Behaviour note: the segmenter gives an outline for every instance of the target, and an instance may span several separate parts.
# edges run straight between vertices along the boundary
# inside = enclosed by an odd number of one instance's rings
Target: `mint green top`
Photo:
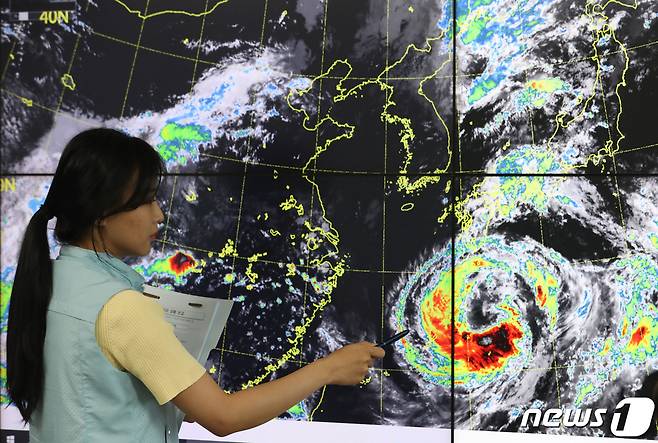
[[[96,341],[95,332],[96,317],[103,306],[114,294],[126,289],[143,290],[144,278],[121,260],[106,253],[99,253],[72,245],[62,245],[58,258],[53,261],[53,291],[47,314],[47,322],[44,349],[45,387],[42,400],[29,421],[31,443],[131,443],[167,443],[178,442],[178,433],[184,416],[171,402],[160,406],[153,395],[138,378],[113,366],[102,353]]]

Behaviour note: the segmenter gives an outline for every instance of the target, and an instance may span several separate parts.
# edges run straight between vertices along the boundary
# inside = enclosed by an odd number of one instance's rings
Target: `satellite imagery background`
[[[325,387],[282,416],[294,420],[448,428],[589,435],[611,435],[609,429],[582,427],[531,430],[520,426],[526,408],[613,408],[619,399],[637,392],[646,373],[658,369],[658,128],[655,107],[658,97],[658,2],[651,0],[369,0],[286,1],[282,0],[80,0],[71,15],[2,22],[1,42],[2,134],[1,160],[2,204],[2,342],[4,347],[10,293],[20,241],[28,221],[43,200],[64,144],[78,131],[97,126],[111,126],[149,141],[168,163],[159,197],[167,223],[150,256],[128,261],[153,285],[237,302],[221,339],[205,367],[228,393],[287,374],[348,342],[377,341],[401,329],[411,329],[358,387]],[[8,404],[2,358],[2,405]],[[3,14],[15,6],[4,0]],[[51,235],[53,258],[59,249]]]

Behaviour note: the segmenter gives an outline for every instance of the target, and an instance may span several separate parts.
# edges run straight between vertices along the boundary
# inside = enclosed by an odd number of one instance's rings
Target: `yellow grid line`
[[[554,372],[556,384],[556,392],[558,408],[561,408],[561,398],[559,381],[559,377],[557,367],[557,358],[555,342],[556,338],[554,334],[551,341],[552,346],[554,366]],[[541,237],[541,241],[542,245],[545,245],[544,240],[543,225],[541,215],[539,218],[539,222]]]
[[[206,15],[203,15],[202,18],[201,27],[195,55],[193,72],[192,79],[190,87],[190,92],[193,88],[195,83],[196,77],[197,68],[199,61],[199,56],[201,48],[204,30],[205,24]],[[204,11],[208,9],[209,0],[206,0],[204,8]]]
[[[167,242],[167,236],[172,207],[175,194],[175,191],[177,183],[177,176],[174,176],[172,187],[172,191],[170,196],[165,225],[163,232],[163,240],[155,239],[161,242],[161,255],[164,255],[164,249]],[[160,280],[157,277],[156,282]]]
[[[459,165],[459,169],[460,175],[463,171],[461,141],[461,127],[460,122],[461,118],[458,112],[453,118],[456,118],[457,134],[456,134]],[[473,429],[472,391],[472,386],[468,391],[469,419],[469,429]],[[461,176],[459,178],[459,199],[463,199],[463,180]],[[467,360],[470,365],[471,359],[469,349],[469,342],[466,341],[467,354],[468,356]],[[454,219],[455,215],[454,210],[455,201],[450,202],[452,211],[453,223],[455,223]],[[452,38],[453,45],[456,45],[456,38]],[[454,340],[450,342],[454,350]],[[451,312],[451,320],[454,316],[454,312]],[[456,235],[455,238],[451,238],[451,241],[455,241]],[[457,59],[452,62],[457,64]],[[454,292],[450,296],[454,298]],[[452,383],[454,384],[454,379],[451,379]],[[454,276],[454,269],[451,278]],[[451,414],[455,414],[453,410]],[[454,171],[454,166],[451,170]],[[454,367],[454,360],[452,364]]]
[[[245,257],[238,254],[233,256],[237,260],[274,265],[284,267],[290,263],[286,262],[250,257]],[[156,241],[159,241],[175,247],[216,255],[219,255],[219,252],[177,243],[170,241],[165,241],[157,239]],[[381,273],[381,272],[393,274],[415,274],[415,272],[409,271],[384,271],[367,269],[353,268],[347,268],[344,270],[352,272],[375,273]],[[321,266],[313,266],[302,264],[295,264],[296,268],[307,269],[321,269]]]
[[[383,272],[386,268],[385,259],[386,229],[386,176],[382,176],[382,240],[381,269]],[[385,43],[386,47],[385,58],[385,85],[389,86],[389,46],[390,4],[390,0],[386,0],[386,38]],[[382,271],[381,278],[381,304],[380,308],[381,322],[380,340],[384,341],[384,326],[385,296],[385,275]],[[384,159],[383,170],[387,172],[388,164],[388,159],[387,155],[388,145],[388,119],[384,119]],[[380,372],[380,420],[383,420],[383,387],[384,381],[383,372]],[[383,359],[379,363],[383,366]]]
[[[324,66],[326,43],[326,29],[328,10],[328,0],[324,0],[323,23],[323,36],[321,46],[320,72],[324,72]],[[317,113],[315,136],[315,141],[314,152],[317,148],[319,139],[319,125],[321,113],[322,92],[323,84],[323,79],[321,76],[318,83],[318,90]],[[313,172],[313,178],[311,181],[310,197],[311,196],[309,212],[309,221],[313,216],[315,187],[314,185],[316,177],[317,156],[314,157],[312,170]],[[303,291],[302,322],[306,321],[306,311],[308,288],[308,281],[305,280]],[[303,351],[299,353],[297,362],[301,367],[301,357],[303,353],[304,336],[302,334],[299,349]],[[306,262],[309,262],[310,250],[306,250]],[[321,405],[321,399],[316,407],[316,409]],[[319,186],[317,188],[319,195]]]
[[[555,337],[553,337],[552,342],[553,358],[555,363],[553,369],[555,377],[556,385],[556,392],[558,408],[561,408],[561,399],[559,379],[557,363],[557,359],[555,341]]]
[[[41,109],[48,111],[52,113],[84,124],[91,127],[97,125],[97,123],[87,121],[76,117],[68,113],[60,111],[35,101],[34,100],[16,93],[6,88],[2,87],[0,90],[20,100],[25,104],[26,100],[31,104],[28,106],[35,106]]]
[[[591,60],[594,55],[590,55],[590,56],[569,60],[558,64],[552,65],[557,67],[580,62],[587,61]],[[627,52],[628,51],[647,48],[652,46],[658,44],[658,40],[654,40],[643,44],[630,47],[626,48]],[[605,58],[609,56],[616,55],[624,51],[619,50],[617,51],[613,51],[598,55],[599,59]]]
[[[13,57],[13,51],[16,45],[17,40],[13,40],[12,44],[7,56],[7,61],[4,68],[1,76],[0,77],[0,83],[4,82],[4,78]]]
[[[176,58],[194,61],[194,58],[151,47],[144,46],[140,46],[140,49]],[[123,44],[130,46],[136,46],[134,42],[127,41],[120,38],[92,30],[92,34]],[[418,76],[397,76],[387,78],[396,81],[413,80],[421,80],[427,77],[427,75],[420,75]],[[558,67],[580,62],[591,60],[591,56],[587,56],[578,59],[574,59],[551,65],[551,66]],[[626,48],[629,51],[647,48],[658,44],[658,40]],[[456,78],[461,78],[476,77],[482,75],[482,71],[478,73],[465,73],[457,74]],[[317,77],[318,75],[307,74],[288,72],[289,75],[311,79]],[[199,59],[199,63],[215,66],[221,66],[221,63],[203,59]],[[363,77],[351,77],[348,79],[361,81],[374,80],[378,78],[365,76]],[[614,51],[598,55],[600,59],[617,54],[622,51]],[[325,76],[324,79],[337,80],[341,80],[343,77],[333,76]],[[453,75],[446,75],[444,76],[436,76],[437,79],[451,79]]]
[[[169,223],[171,215],[177,182],[177,176],[174,176],[173,184],[167,212],[167,216],[163,234],[163,240],[161,246],[161,255],[164,255],[164,250],[167,238]],[[197,48],[196,57],[198,59],[199,52],[200,50],[205,20],[205,14],[202,19],[201,28],[199,38],[199,43]],[[195,61],[191,84],[190,88],[193,88],[197,65],[196,61]],[[141,28],[140,30],[140,40],[138,40],[138,44],[135,50],[135,57],[136,59],[136,54],[139,47],[139,42],[141,39]],[[204,10],[207,10],[208,0],[206,0],[205,6]],[[143,29],[144,22],[143,20],[142,25]],[[148,2],[146,7],[148,9]],[[133,67],[135,62],[133,61]],[[127,96],[127,89],[126,94]],[[131,75],[132,78],[132,72]]]
[[[175,58],[209,65],[218,67],[223,65],[219,62],[215,62],[199,58],[198,60],[192,57],[174,53],[167,51],[146,46],[140,44],[139,49]],[[91,30],[92,34],[102,38],[129,46],[136,47],[135,43],[94,30]],[[428,76],[395,76],[387,78],[390,80],[422,80]],[[312,79],[318,77],[318,75],[288,72],[290,76]],[[368,80],[376,80],[378,77],[366,77],[350,76],[349,80],[367,81]],[[472,73],[468,74],[461,74],[457,77],[472,77],[481,75],[483,73]],[[324,76],[325,79],[338,80],[344,79],[338,76]],[[435,76],[435,78],[450,79],[451,75]]]
[[[82,36],[78,35],[75,42],[73,50],[72,55],[67,68],[66,75],[70,75],[71,71],[75,58],[81,37]],[[58,104],[56,109],[59,111],[61,109],[61,105],[63,101],[63,98],[68,87],[63,86],[58,100]]]
[[[235,247],[237,251],[242,208],[243,204],[244,190],[246,179],[247,164],[245,162],[242,176],[242,180],[240,196],[239,207],[235,237]],[[221,375],[223,368],[223,361],[224,353],[221,351],[220,356],[219,369],[217,379],[218,384],[221,384]],[[222,349],[225,348],[226,342],[226,338],[228,331],[228,326],[227,324],[222,335]],[[233,279],[229,286],[228,295],[228,299],[231,300],[232,294],[232,288],[233,288],[235,279]],[[231,274],[235,273],[235,268],[236,256],[233,254],[231,268]]]
[[[146,51],[168,56],[174,58],[180,59],[193,62],[198,61],[196,62],[215,66],[219,66],[219,63],[210,62],[202,59],[198,59],[198,60],[193,57],[186,56],[169,52],[167,51],[156,49],[146,46],[140,44],[139,48]],[[91,34],[111,41],[133,47],[138,47],[135,43],[124,40],[92,29]]]
[[[68,119],[72,120],[90,127],[96,127],[97,123],[81,119],[69,113],[60,111],[40,103],[17,93],[5,87],[0,87],[0,90],[24,102],[29,101],[31,105]],[[247,163],[254,166],[262,166],[295,171],[301,171],[304,167],[263,162],[247,161],[235,158],[205,153],[200,153],[199,156],[206,156],[220,160],[238,163]],[[307,170],[325,173],[347,174],[358,175],[384,175],[384,172],[376,171],[360,171],[318,168],[310,169]],[[625,149],[618,152],[617,155],[624,154],[641,150],[654,148],[658,147],[658,143],[654,143],[647,145]],[[460,165],[460,173],[486,173],[487,171],[483,169],[471,170],[462,170]],[[573,177],[581,177],[577,173]],[[400,174],[390,174],[394,176]],[[146,49],[142,46],[141,49]],[[639,173],[640,177],[643,174]]]
[[[615,154],[618,155],[636,151],[645,149],[654,148],[658,147],[658,143],[653,143],[655,144],[646,145],[638,147],[633,148],[629,148],[625,150],[621,150]]]
[[[616,189],[616,197],[621,223],[622,227],[626,230],[625,220],[624,218],[621,201],[621,196],[617,178],[617,166],[615,158],[615,153],[613,149],[611,152],[612,156],[614,175],[614,185]],[[605,119],[606,124],[609,137],[608,141],[612,144],[613,140],[611,129],[611,124],[607,110],[607,107],[605,93],[603,89],[603,79],[598,84],[604,111]],[[621,110],[617,111],[620,112]]]
[[[62,79],[63,79],[64,75],[70,76],[71,70],[76,56],[80,41],[82,36],[78,34],[75,41],[74,46],[71,57],[68,64],[66,73],[60,77],[60,82],[64,83]],[[62,88],[58,99],[57,106],[55,109],[56,113],[60,112],[63,101],[67,88],[63,83]],[[49,148],[52,140],[53,132],[55,131],[49,131],[46,143],[46,149]],[[88,0],[85,8],[85,12],[89,9],[90,0]]]
[[[144,50],[163,55],[179,59],[195,62],[195,58],[151,47],[140,45],[140,50]],[[115,42],[134,47],[137,46],[135,43],[110,35],[98,31],[92,30],[92,34]],[[421,76],[398,76],[388,77],[389,80],[402,81],[410,80],[415,81],[426,79],[427,75]],[[312,79],[318,77],[319,75],[306,74],[300,73],[289,72],[286,74],[297,77]],[[357,76],[350,76],[348,80],[362,81],[377,80],[377,77]],[[223,65],[219,62],[215,62],[199,58],[197,62],[218,67]],[[476,77],[483,73],[465,73],[456,75],[461,78]],[[334,80],[340,80],[344,77],[326,75],[322,77],[325,79]],[[451,79],[452,75],[437,76],[433,78],[442,79]]]
[[[456,119],[457,131],[457,136],[456,134],[458,156],[459,166],[459,170],[460,174],[464,172],[476,172],[474,171],[463,171],[462,156],[461,142],[460,131],[460,117],[458,112],[457,115],[452,117]],[[459,187],[460,191],[459,195],[460,199],[463,197],[463,185],[461,175],[459,178]],[[454,205],[454,202],[449,203]],[[454,167],[452,169],[454,172]],[[456,63],[456,61],[453,62]]]
[[[238,242],[240,229],[241,217],[244,199],[244,192],[246,180],[247,170],[247,164],[244,164],[241,186],[239,205],[234,242],[236,251],[238,248]],[[233,253],[232,258],[231,273],[235,272],[235,264],[237,255]],[[232,289],[234,285],[233,280],[229,286],[228,300],[232,300],[231,295]]]
[[[229,157],[205,153],[201,153],[198,155],[214,158],[220,160],[238,163],[247,163],[253,166],[259,166],[270,167],[276,169],[285,169],[295,171],[301,171],[305,168],[297,166],[277,164],[239,159],[233,157]],[[409,174],[393,173],[388,173],[380,171],[363,171],[347,170],[320,168],[306,168],[307,171],[338,174],[353,175],[378,176],[387,175],[395,176],[416,175],[428,175],[430,174],[416,173]],[[482,173],[487,172],[483,169],[477,170],[462,170],[461,173]],[[450,175],[448,172],[443,175]]]
[[[517,372],[536,371],[553,371],[580,368],[589,368],[593,365],[579,364],[568,365],[557,365],[546,367],[529,367],[516,369]],[[269,355],[262,354],[259,356],[255,354],[221,347],[217,348],[212,348],[212,350],[222,351],[223,352],[261,360],[270,361],[276,360],[276,357],[272,357]],[[413,369],[393,368],[382,368],[373,367],[369,370],[380,372],[414,373],[418,371]],[[312,362],[302,360],[303,365],[311,364]]]
[[[262,46],[264,42],[264,38],[266,25],[266,21],[268,8],[268,0],[265,0],[265,6],[264,6],[262,22],[260,40],[260,45]]]
[[[244,162],[239,204],[239,206],[234,243],[236,252],[232,257],[231,274],[235,273],[235,266],[239,244],[239,237],[241,218],[244,199],[244,192],[246,180],[248,163]],[[222,350],[220,353],[220,358],[219,369],[217,378],[218,380],[218,384],[221,384],[221,376],[223,368],[223,360],[224,354]],[[226,341],[226,337],[228,333],[228,325],[227,325],[222,335],[222,349],[225,348]],[[234,286],[235,280],[234,278],[229,285],[228,295],[228,299],[232,300],[232,290]],[[251,145],[251,135],[250,133],[247,143],[247,153]],[[252,114],[250,126],[253,127],[254,119],[254,114]],[[264,9],[267,7],[267,0],[265,0]],[[260,37],[264,37],[264,32],[262,32]],[[263,21],[266,17],[265,13],[263,15]],[[262,46],[263,42],[261,39],[260,46]]]
[[[140,47],[141,39],[146,20],[142,18],[142,22],[141,24],[137,42],[135,48],[134,55],[130,71],[127,86],[124,95],[123,102],[119,118],[123,118],[126,104],[131,84],[135,66],[138,54]],[[150,0],[146,0],[145,15],[148,10]]]
[[[249,357],[256,359],[260,359],[268,362],[277,360],[275,357],[271,357],[267,355],[263,355],[259,356],[255,354],[238,351],[221,347],[217,348],[217,347],[210,350],[216,350],[221,352],[226,353],[234,354],[242,356]],[[304,361],[303,364],[309,364],[309,362]]]
[[[627,258],[631,256],[631,254],[625,254],[621,255],[615,256],[610,257],[593,259],[588,259],[574,260],[575,263],[582,263],[580,264],[589,263],[604,262],[610,260],[622,259]],[[650,251],[638,251],[641,252],[646,252],[648,253]]]

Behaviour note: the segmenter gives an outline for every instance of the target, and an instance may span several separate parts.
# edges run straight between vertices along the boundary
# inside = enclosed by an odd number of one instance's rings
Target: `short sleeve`
[[[134,290],[125,290],[113,295],[100,311],[96,321],[96,338],[102,352],[115,367],[129,372],[141,380],[161,405],[167,402],[198,380],[205,372],[205,368],[187,351],[174,334],[172,325],[166,321],[162,307],[155,301]]]

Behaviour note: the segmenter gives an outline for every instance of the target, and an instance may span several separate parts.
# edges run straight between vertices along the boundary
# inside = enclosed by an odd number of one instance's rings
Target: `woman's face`
[[[165,219],[157,200],[143,204],[132,210],[118,213],[110,216],[101,221],[100,229],[105,248],[115,257],[136,256],[144,256],[150,253],[152,243],[156,238],[158,231],[158,225]],[[103,243],[98,250],[103,250]]]

